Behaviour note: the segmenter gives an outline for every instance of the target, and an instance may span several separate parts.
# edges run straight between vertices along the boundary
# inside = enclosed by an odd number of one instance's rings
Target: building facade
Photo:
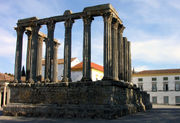
[[[138,86],[141,90],[146,91],[150,94],[150,101],[154,104],[162,104],[179,105],[180,103],[180,69],[165,69],[163,70],[147,70],[139,72],[133,73],[132,82]]]
[[[71,58],[71,78],[73,82],[78,81],[80,81],[82,79],[83,75],[83,62],[80,62],[78,58],[77,60],[76,56],[75,58]],[[102,80],[100,79],[102,79],[104,75],[104,71],[103,66],[99,65],[95,63],[91,62],[91,77],[92,81]],[[62,80],[63,76],[64,63],[64,59],[58,59],[58,81]],[[42,73],[44,79],[45,65],[45,60],[43,60],[42,63]]]

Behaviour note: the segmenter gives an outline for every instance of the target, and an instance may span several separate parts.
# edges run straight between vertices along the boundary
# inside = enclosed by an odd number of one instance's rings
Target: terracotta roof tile
[[[134,73],[133,75],[140,75],[153,74],[172,74],[179,73],[180,75],[180,69],[162,69],[158,70],[146,70]]]
[[[64,59],[58,59],[58,64],[64,64]],[[42,65],[45,65],[45,59],[42,60]],[[75,57],[73,58],[71,58],[71,62],[75,60],[77,58]]]
[[[11,81],[15,78],[14,77],[3,73],[0,73],[0,81]]]
[[[104,72],[104,70],[103,66],[99,65],[95,63],[91,62],[91,68]],[[82,70],[83,68],[83,62],[80,62],[80,63],[74,66],[74,68],[73,66],[71,70],[75,71],[76,70]]]

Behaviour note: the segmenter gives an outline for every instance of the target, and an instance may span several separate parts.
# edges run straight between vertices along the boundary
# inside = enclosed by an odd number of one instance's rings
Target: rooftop
[[[133,72],[133,76],[144,76],[159,75],[175,75],[180,74],[180,69],[161,69],[157,70],[146,70],[134,73]]]

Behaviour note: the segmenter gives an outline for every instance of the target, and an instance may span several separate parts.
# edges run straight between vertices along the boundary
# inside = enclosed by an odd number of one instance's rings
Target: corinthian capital
[[[94,18],[90,16],[84,16],[83,19],[84,24],[89,25],[91,24],[92,20],[94,20]]]
[[[104,14],[103,15],[104,22],[112,22],[113,14],[110,12],[108,12]]]
[[[73,20],[70,18],[66,20],[64,24],[66,26],[64,27],[68,27],[71,28],[73,23],[74,23],[74,20]]]
[[[47,26],[48,30],[54,30],[55,28],[55,22],[53,20],[49,20],[51,21],[47,22]]]

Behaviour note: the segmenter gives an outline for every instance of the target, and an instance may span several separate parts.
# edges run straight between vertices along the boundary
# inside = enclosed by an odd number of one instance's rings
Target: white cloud
[[[135,72],[143,71],[144,70],[148,70],[149,68],[149,67],[144,65],[142,66],[137,66],[134,68]]]

